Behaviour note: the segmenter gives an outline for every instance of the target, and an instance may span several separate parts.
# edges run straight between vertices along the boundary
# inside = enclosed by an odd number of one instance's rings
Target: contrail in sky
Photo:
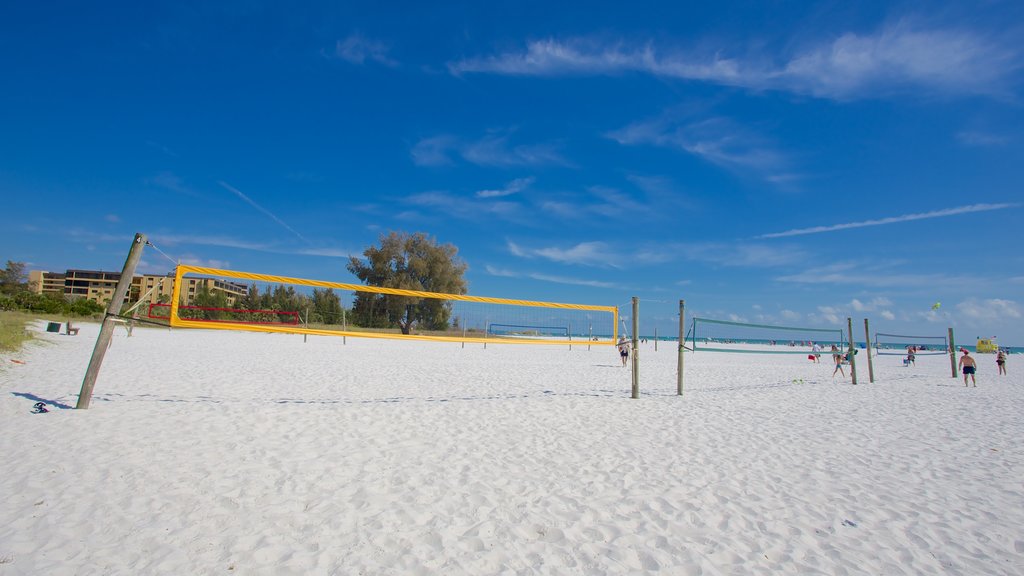
[[[758,239],[776,238],[812,234],[848,229],[891,224],[977,212],[997,210],[1017,207],[1021,204],[1011,203],[1003,203],[999,204],[977,204],[928,212],[857,222],[790,230],[782,232],[765,234],[754,237]]]
[[[286,223],[269,211],[261,206],[237,189],[222,181],[218,181],[219,184],[225,188],[238,196],[253,207],[263,213],[295,235],[297,237],[308,244],[312,244],[310,242]]]

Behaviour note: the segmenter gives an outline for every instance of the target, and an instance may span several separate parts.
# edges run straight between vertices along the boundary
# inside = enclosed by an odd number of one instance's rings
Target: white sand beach
[[[323,337],[139,327],[131,338],[119,327],[101,371],[90,410],[73,410],[99,325],[83,323],[79,336],[46,333],[41,322],[32,325],[38,339],[16,354],[0,354],[0,575],[127,574],[469,574],[1024,574],[1024,365],[1011,355],[1007,376],[997,376],[994,355],[980,355],[976,389],[950,377],[948,356],[918,356],[916,366],[904,369],[899,355],[875,358],[875,383],[869,383],[863,351],[858,357],[859,385],[834,377],[828,356],[815,365],[804,356],[687,352],[684,397],[675,395],[676,344],[642,345],[640,400],[630,399],[630,374],[610,347],[452,344]],[[39,400],[50,405],[46,414],[31,413]]]

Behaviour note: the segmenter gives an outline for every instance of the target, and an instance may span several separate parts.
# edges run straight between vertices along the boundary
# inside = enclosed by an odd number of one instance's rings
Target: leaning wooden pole
[[[849,363],[851,374],[852,384],[857,385],[857,378],[855,357],[856,351],[852,330],[852,318],[848,318],[848,333],[850,342],[849,343]]]
[[[954,333],[951,327],[948,330],[949,353],[951,366],[951,374],[952,378],[957,378],[957,366],[956,349],[954,341]]]
[[[635,399],[639,398],[640,393],[639,380],[639,343],[638,339],[639,323],[639,297],[632,297],[632,393],[631,397]]]
[[[869,323],[867,317],[864,320],[865,337],[867,356],[867,360],[869,372],[869,382],[874,383],[873,366],[871,351],[871,343],[869,331]]]
[[[684,367],[685,333],[684,312],[685,304],[684,300],[679,300],[679,340],[677,366],[677,395],[683,396],[684,386]]]
[[[103,359],[111,341],[115,326],[114,319],[119,313],[132,282],[134,272],[141,257],[144,245],[148,242],[145,234],[137,233],[125,263],[119,280],[104,316],[96,343],[84,378],[76,409],[88,409],[95,384]]]

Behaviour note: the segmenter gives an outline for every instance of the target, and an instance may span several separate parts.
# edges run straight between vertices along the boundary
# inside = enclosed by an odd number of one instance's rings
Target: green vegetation
[[[411,234],[392,232],[380,237],[380,247],[369,247],[364,251],[365,261],[355,257],[351,257],[347,269],[367,285],[373,286],[440,293],[464,294],[468,291],[464,274],[468,266],[457,257],[457,248],[450,244],[438,245],[434,239],[422,233]],[[410,334],[415,326],[424,330],[449,330],[452,304],[442,300],[357,292],[352,312],[355,325],[371,328],[399,328],[403,334]]]
[[[0,351],[7,352],[18,351],[24,342],[32,339],[31,333],[26,330],[27,323],[35,318],[33,316],[22,313],[5,311],[0,313]]]
[[[69,317],[93,316],[104,311],[104,307],[98,303],[82,298],[69,300],[60,294],[38,294],[33,292],[28,282],[24,263],[8,261],[5,269],[0,272],[0,349],[7,351],[17,350],[23,342],[31,338],[31,334],[25,331],[25,326],[29,321],[40,318],[65,319]]]

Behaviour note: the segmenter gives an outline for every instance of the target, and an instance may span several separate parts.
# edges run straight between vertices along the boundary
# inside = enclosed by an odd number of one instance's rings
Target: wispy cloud
[[[732,243],[716,242],[679,244],[659,248],[660,252],[669,251],[687,260],[706,262],[725,267],[764,268],[792,265],[807,260],[807,254],[803,249],[792,246],[774,246],[741,242]]]
[[[108,222],[114,223],[118,223],[122,220],[121,219],[118,215],[114,214],[108,214],[103,218]]]
[[[654,44],[606,43],[594,38],[547,39],[529,42],[524,50],[470,58],[448,63],[451,74],[484,73],[530,76],[649,74],[661,77],[706,82],[755,90],[780,90],[826,98],[845,99],[885,95],[895,91],[927,90],[947,94],[1005,94],[1008,79],[1021,65],[1020,50],[1012,44],[1002,45],[993,38],[966,29],[926,27],[905,19],[884,26],[869,34],[846,33],[836,38],[805,46],[778,58],[726,56],[736,48],[723,46],[711,51],[698,51],[676,48],[658,49]]]
[[[443,166],[455,164],[454,157],[461,157],[464,161],[480,166],[506,168],[529,166],[560,166],[571,167],[572,163],[562,156],[560,144],[551,142],[534,144],[514,144],[508,134],[489,134],[477,140],[465,140],[449,135],[441,135],[424,138],[414,144],[410,152],[415,164],[421,166]]]
[[[987,132],[975,131],[963,131],[956,135],[958,141],[964,145],[970,147],[987,147],[1003,145],[1011,141],[1008,137]]]
[[[250,240],[221,235],[213,235],[163,234],[157,233],[150,236],[152,241],[157,245],[171,247],[197,245],[240,249],[279,254],[336,257],[343,257],[360,252],[346,249],[320,246],[297,247]],[[181,254],[175,256],[181,258]]]
[[[459,143],[457,139],[452,136],[443,135],[420,139],[412,148],[410,152],[414,163],[419,166],[446,166],[454,163],[450,153],[456,149]]]
[[[520,203],[498,197],[480,197],[479,195],[469,198],[455,195],[445,191],[427,191],[408,196],[403,200],[407,203],[420,208],[425,208],[441,214],[446,218],[452,217],[470,220],[478,220],[483,215],[495,216],[508,221],[524,223],[528,222],[528,216]]]
[[[790,159],[764,138],[755,134],[750,130],[725,117],[688,118],[676,111],[670,111],[656,118],[637,122],[605,135],[623,145],[650,145],[677,149],[729,170],[744,172],[756,172],[771,180],[789,172]]]
[[[506,241],[510,253],[516,256],[526,258],[533,258],[537,257],[564,264],[605,267],[618,267],[618,255],[610,249],[606,243],[598,241],[588,242],[582,242],[566,248],[560,247],[525,248],[511,241]]]
[[[508,196],[520,192],[530,186],[535,180],[532,176],[525,178],[518,178],[506,184],[504,188],[495,190],[489,189],[476,192],[476,197],[481,198],[494,198]]]
[[[362,65],[369,61],[395,68],[399,64],[389,56],[390,47],[381,41],[368,39],[360,34],[356,33],[343,40],[339,40],[336,45],[335,54],[338,58],[354,64]]]
[[[515,278],[527,278],[552,283],[583,286],[598,288],[617,289],[625,288],[617,283],[575,278],[531,272],[519,272],[495,267],[490,265],[486,265],[485,269],[487,273],[493,276]]]
[[[800,284],[813,284],[851,285],[863,287],[886,288],[914,288],[940,286],[947,288],[962,288],[974,287],[985,284],[988,280],[972,276],[954,276],[936,273],[923,274],[900,272],[898,263],[875,263],[868,266],[862,266],[853,262],[844,262],[808,269],[798,273],[775,277],[776,281]]]
[[[765,239],[787,237],[874,226],[886,225],[919,220],[952,216],[963,214],[1006,209],[1018,207],[1022,204],[1012,203],[1001,203],[997,204],[977,204],[922,213],[910,214],[900,216],[857,222],[797,229],[782,232],[765,234],[754,238]]]
[[[222,181],[218,181],[218,184],[236,195],[251,206],[270,218],[293,234],[305,243],[310,244],[310,242],[286,223],[268,210],[258,204],[236,188]]]
[[[153,186],[182,195],[197,198],[203,198],[203,195],[196,191],[190,186],[185,183],[180,177],[171,172],[165,171],[145,180],[146,184]]]
[[[663,265],[675,261],[701,262],[723,267],[750,268],[769,268],[790,265],[806,261],[807,255],[803,249],[791,246],[773,246],[741,242],[665,243],[638,246],[624,243],[609,243],[601,241],[582,242],[568,246],[527,247],[507,239],[506,245],[510,254],[523,258],[539,258],[563,264],[611,268],[623,268],[629,266],[642,266]]]

